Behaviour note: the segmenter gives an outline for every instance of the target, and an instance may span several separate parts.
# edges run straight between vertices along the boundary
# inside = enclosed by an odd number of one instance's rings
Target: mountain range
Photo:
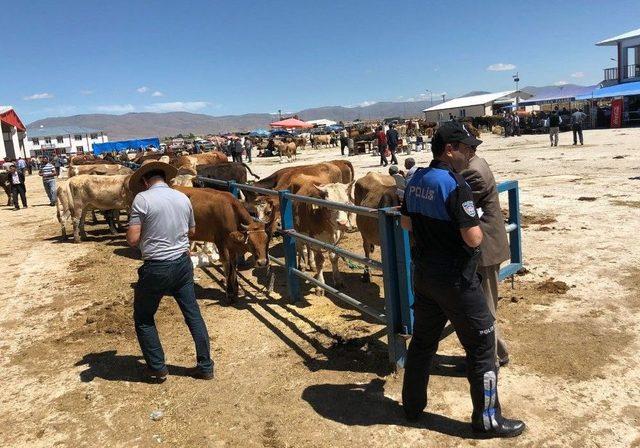
[[[178,134],[191,134],[200,135],[230,132],[244,132],[259,128],[267,128],[269,124],[277,119],[277,115],[265,113],[252,113],[240,115],[215,116],[182,112],[168,112],[166,113],[129,113],[121,115],[103,114],[86,114],[62,117],[50,117],[30,123],[26,128],[33,128],[59,126],[78,126],[104,130],[111,141],[135,138],[174,136]],[[432,102],[428,100],[396,102],[379,102],[367,105],[354,107],[336,106],[319,107],[302,110],[295,113],[301,120],[328,119],[339,121],[347,121],[377,119],[400,116],[405,117],[421,116],[424,109],[443,102],[439,99]],[[557,86],[540,87],[528,86],[521,89],[536,96],[544,96],[561,88]],[[489,92],[474,91],[461,96],[475,95]],[[565,88],[572,86],[566,84]]]

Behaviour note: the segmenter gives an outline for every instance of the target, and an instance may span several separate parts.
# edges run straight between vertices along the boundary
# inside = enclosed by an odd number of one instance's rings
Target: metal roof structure
[[[519,104],[523,106],[539,104],[544,104],[557,102],[561,100],[566,100],[570,101],[581,95],[590,95],[593,90],[596,89],[597,85],[591,86],[559,86],[555,89],[550,89],[541,95],[536,95],[525,101],[521,101]]]
[[[619,84],[607,87],[603,87],[598,89],[594,89],[590,92],[586,94],[576,96],[576,100],[587,100],[605,98],[612,98],[620,96],[640,95],[640,81],[636,82],[632,82]]]
[[[21,132],[25,132],[26,128],[17,114],[14,109],[10,106],[0,106],[0,121],[14,127]]]
[[[507,91],[456,98],[423,110],[423,112],[444,110],[449,109],[481,105],[485,105],[501,99],[515,98],[517,96],[524,99],[529,99],[532,95],[526,92],[513,90],[515,91]]]
[[[56,137],[56,136],[65,135],[85,134],[98,133],[103,132],[103,130],[84,127],[76,126],[53,126],[55,127],[28,128],[27,133],[29,138]]]
[[[600,46],[615,46],[619,42],[623,40],[629,39],[631,38],[640,37],[640,28],[639,28],[617,36],[606,39],[596,43],[595,45]]]

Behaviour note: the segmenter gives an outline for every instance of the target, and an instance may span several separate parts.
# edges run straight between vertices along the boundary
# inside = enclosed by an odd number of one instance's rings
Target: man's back
[[[586,117],[586,114],[581,111],[575,111],[571,116],[571,124],[574,125],[581,125]]]
[[[190,227],[195,227],[195,221],[191,204],[187,196],[182,193],[172,189],[164,183],[157,183],[146,191],[140,193],[135,197],[132,207],[130,224],[141,224],[142,226],[139,246],[144,260],[173,260],[178,258],[189,250],[188,232]]]

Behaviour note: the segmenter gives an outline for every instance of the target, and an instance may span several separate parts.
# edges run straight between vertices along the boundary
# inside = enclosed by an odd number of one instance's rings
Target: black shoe
[[[161,383],[165,381],[167,377],[168,373],[168,369],[166,367],[160,370],[157,370],[146,367],[143,373],[144,376],[148,379],[155,382]]]
[[[480,438],[506,438],[517,437],[525,430],[526,426],[524,422],[519,420],[505,419],[497,427],[490,430],[485,430],[472,425],[473,432]]]
[[[502,358],[498,360],[499,366],[502,367],[506,366],[509,364],[510,360],[508,356],[503,358]]]
[[[206,372],[202,371],[199,367],[195,367],[189,370],[189,376],[190,376],[196,379],[209,380],[215,379],[214,378],[214,374],[213,370],[210,372]]]

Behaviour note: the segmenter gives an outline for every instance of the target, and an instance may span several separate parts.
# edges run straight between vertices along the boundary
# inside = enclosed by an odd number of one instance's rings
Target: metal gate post
[[[400,311],[400,302],[398,285],[399,281],[397,269],[394,230],[394,220],[393,216],[388,214],[389,209],[380,209],[378,212],[378,219],[381,247],[381,256],[384,269],[383,277],[384,281],[385,311],[387,318],[387,328],[389,359],[391,363],[395,364],[397,368],[403,368],[406,357],[406,344],[404,339],[400,334],[401,330]]]
[[[510,233],[510,243],[511,263],[515,263],[522,264],[521,225],[519,201],[519,190],[518,181],[512,181],[516,185],[508,191],[509,209],[509,222],[514,223],[517,225],[516,231]]]
[[[240,190],[237,185],[235,181],[229,181],[227,182],[228,186],[228,191],[237,198],[239,197],[239,192]]]
[[[293,269],[297,269],[297,255],[295,238],[283,232],[283,244],[285,259],[285,265],[289,298],[293,304],[301,299],[300,294],[299,279],[293,271]],[[294,229],[293,201],[287,195],[291,193],[287,190],[278,192],[280,205],[282,230],[290,230]]]
[[[413,308],[414,298],[412,281],[413,277],[410,247],[409,233],[401,227],[401,222],[400,215],[394,214],[393,219],[395,240],[396,258],[396,263],[398,275],[398,291],[399,297],[401,333],[406,335],[413,334]]]

